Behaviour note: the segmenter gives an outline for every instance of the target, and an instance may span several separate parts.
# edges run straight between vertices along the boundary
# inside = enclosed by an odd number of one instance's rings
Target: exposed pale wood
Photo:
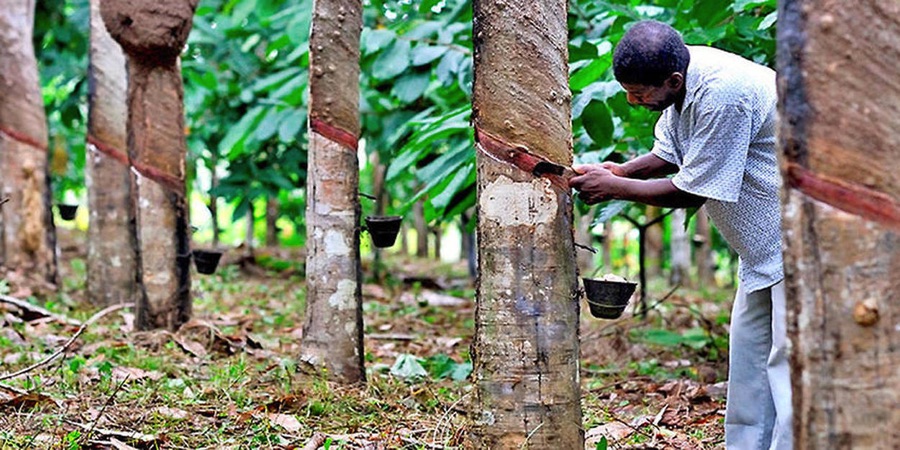
[[[900,356],[898,319],[900,312],[900,213],[900,81],[896,66],[900,56],[900,1],[841,2],[830,0],[783,1],[779,11],[779,75],[782,161],[787,187],[784,199],[785,264],[788,305],[788,331],[791,337],[796,449],[900,449]]]

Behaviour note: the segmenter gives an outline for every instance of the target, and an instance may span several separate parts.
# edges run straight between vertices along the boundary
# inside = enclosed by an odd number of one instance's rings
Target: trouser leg
[[[731,320],[729,362],[729,377],[725,423],[726,445],[727,450],[765,450],[769,448],[775,421],[775,407],[767,374],[767,366],[772,347],[772,304],[769,288],[748,294],[739,286],[734,303]]]
[[[788,342],[786,332],[786,313],[784,280],[771,288],[772,310],[773,315],[772,326],[772,346],[768,361],[768,376],[776,413],[771,450],[791,450],[793,446],[793,436],[791,388],[790,371],[788,355]]]

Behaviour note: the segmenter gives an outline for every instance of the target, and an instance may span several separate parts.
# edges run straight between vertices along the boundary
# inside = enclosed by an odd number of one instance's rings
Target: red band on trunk
[[[354,151],[358,149],[358,138],[353,134],[343,129],[339,128],[319,119],[311,119],[311,129],[322,136],[347,148],[353,149]]]
[[[127,166],[129,163],[127,155],[122,151],[114,147],[103,142],[89,133],[86,140],[88,144],[93,146],[102,153],[119,162]]]
[[[861,186],[830,178],[817,174],[795,163],[787,163],[787,181],[790,186],[799,190],[811,198],[821,201],[844,211],[879,223],[895,229],[900,229],[900,203],[887,194]]]
[[[513,166],[532,175],[547,178],[555,185],[564,190],[569,190],[568,180],[565,176],[543,171],[539,173],[535,170],[541,162],[552,166],[559,167],[561,171],[565,169],[543,157],[533,154],[523,146],[514,146],[504,141],[500,138],[492,135],[476,127],[475,134],[477,148],[493,159]]]
[[[10,129],[1,125],[0,126],[0,133],[5,135],[18,142],[28,145],[32,147],[46,152],[48,148],[47,145],[41,143],[37,140],[30,137],[24,134]]]
[[[128,166],[138,174],[143,177],[156,182],[162,185],[166,188],[180,195],[184,195],[185,188],[183,180],[179,178],[166,173],[152,166],[131,162],[125,153],[113,147],[102,142],[92,135],[88,135],[87,142],[95,147],[102,153]]]

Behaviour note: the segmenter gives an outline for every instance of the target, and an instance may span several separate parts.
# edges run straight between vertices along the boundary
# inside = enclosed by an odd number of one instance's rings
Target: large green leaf
[[[396,39],[380,53],[373,64],[372,71],[372,76],[377,79],[384,80],[388,80],[397,76],[406,71],[410,64],[410,60],[411,46],[409,40]]]
[[[391,93],[403,103],[410,103],[421,97],[428,87],[431,76],[431,72],[424,72],[422,73],[411,73],[398,78],[392,89]]]
[[[614,128],[611,112],[605,102],[597,100],[592,100],[584,110],[581,116],[582,123],[586,131],[597,146],[604,147],[611,145]]]
[[[259,79],[251,86],[251,90],[258,92],[262,92],[269,91],[281,85],[293,77],[296,77],[302,70],[298,68],[289,68],[274,73]]]
[[[278,132],[280,141],[284,143],[290,143],[296,140],[296,138],[306,121],[306,109],[287,109],[281,119]]]
[[[220,153],[227,154],[230,160],[242,153],[244,148],[244,143],[248,137],[256,128],[266,112],[267,108],[258,106],[253,108],[240,119],[237,124],[230,128],[220,143],[219,148]]]
[[[448,51],[448,47],[444,46],[434,46],[422,44],[415,46],[412,50],[412,64],[415,66],[419,66],[431,63],[433,61],[442,56]]]

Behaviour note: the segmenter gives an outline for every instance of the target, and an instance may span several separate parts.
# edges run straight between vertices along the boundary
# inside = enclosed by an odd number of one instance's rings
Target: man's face
[[[683,86],[679,73],[677,79],[670,78],[660,86],[644,85],[640,84],[620,83],[627,94],[627,99],[630,104],[638,106],[642,106],[653,111],[662,111],[676,102],[679,96],[680,91]]]

